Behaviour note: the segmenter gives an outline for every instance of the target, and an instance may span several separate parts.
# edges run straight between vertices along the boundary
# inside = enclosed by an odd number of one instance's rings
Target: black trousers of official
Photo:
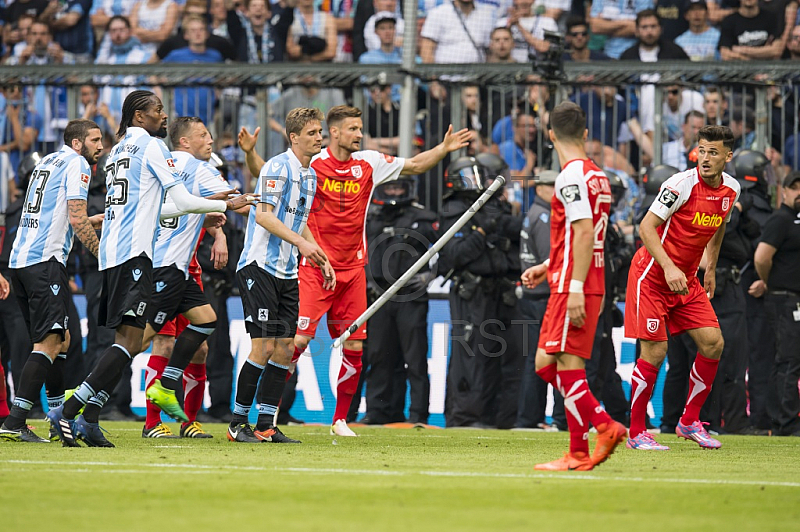
[[[613,326],[613,309],[607,308],[599,317],[591,358],[586,361],[586,370],[587,382],[593,394],[599,402],[603,403],[604,408],[613,419],[628,426],[629,422],[628,414],[630,410],[630,402],[626,399],[622,385],[622,380],[616,370],[616,354],[614,349],[612,336]]]
[[[427,328],[428,300],[405,301],[390,300],[370,318],[368,326],[367,359],[369,366],[366,378],[367,415],[372,422],[387,423],[406,420],[403,411],[407,378],[410,390],[409,421],[416,423],[427,423],[429,413],[430,383],[428,375],[428,339]],[[398,383],[398,369],[405,366],[401,379]]]
[[[719,321],[721,331],[725,344],[712,390],[701,411],[701,419],[710,423],[710,428],[717,431],[723,428],[727,432],[740,432],[750,425],[747,413],[747,400],[745,378],[748,363],[746,311],[743,291],[741,286],[728,281],[724,289],[718,290],[711,302]],[[685,406],[689,385],[689,374],[697,353],[696,343],[685,333],[669,339],[668,358],[669,366],[663,392],[663,403],[662,430],[674,431]]]
[[[520,321],[516,305],[512,307],[503,303],[501,294],[494,292],[486,293],[480,286],[469,301],[459,298],[455,286],[450,294],[451,324],[451,356],[448,368],[445,407],[446,427],[471,426],[495,426],[506,429],[515,427],[517,419],[518,396],[524,361],[522,350],[523,327]]]
[[[748,381],[747,386],[750,405],[750,419],[753,426],[759,429],[771,430],[772,426],[767,404],[773,385],[770,379],[773,372],[775,353],[775,335],[774,324],[768,317],[764,297],[755,298],[746,293],[752,283],[758,279],[754,268],[748,268],[742,275],[741,287],[744,293],[746,308],[746,324],[749,355],[748,360]]]
[[[777,435],[785,435],[800,434],[800,395],[798,391],[798,380],[800,380],[800,321],[795,319],[795,313],[800,314],[800,295],[780,295],[766,294],[767,315],[774,325],[776,354],[770,381],[769,413],[772,421],[772,428]]]

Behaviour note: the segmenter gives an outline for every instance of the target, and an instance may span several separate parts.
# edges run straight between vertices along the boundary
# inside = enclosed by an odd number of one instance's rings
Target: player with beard
[[[331,143],[310,163],[318,176],[319,184],[307,225],[328,257],[337,275],[335,291],[323,290],[325,280],[320,269],[304,259],[299,266],[300,292],[300,307],[292,361],[292,368],[315,335],[318,322],[326,313],[329,331],[332,337],[338,337],[367,309],[365,264],[367,259],[367,249],[364,234],[365,219],[373,187],[405,175],[418,175],[427,172],[453,151],[467,147],[473,134],[465,128],[455,134],[450,125],[441,144],[412,158],[405,159],[369,150],[360,152],[363,126],[360,109],[348,106],[335,106],[328,112],[327,121]],[[337,381],[337,400],[330,434],[342,436],[357,436],[346,424],[346,417],[356,391],[362,367],[363,342],[366,338],[366,325],[362,325],[344,344],[342,364]],[[255,138],[243,128],[239,137],[240,145],[247,155],[248,166],[254,175],[260,171],[264,161],[254,152]]]
[[[70,340],[68,325],[68,310],[70,294],[66,264],[75,235],[92,254],[97,255],[99,244],[94,228],[102,223],[102,215],[87,217],[87,199],[91,173],[90,166],[96,163],[102,149],[102,133],[96,122],[81,119],[69,122],[64,133],[64,145],[59,151],[44,157],[34,169],[26,194],[20,223],[9,260],[14,291],[27,324],[34,347],[23,369],[11,412],[0,429],[0,439],[25,442],[46,443],[50,441],[34,434],[26,425],[27,415],[50,372],[62,373]],[[48,396],[63,402],[64,390],[62,375],[59,391],[48,388]]]
[[[166,135],[167,116],[159,99],[153,92],[137,90],[126,96],[117,135],[119,142],[111,151],[105,168],[107,184],[106,208],[99,250],[99,270],[104,273],[103,288],[105,300],[101,301],[100,320],[107,327],[115,329],[115,343],[104,352],[93,370],[72,396],[61,407],[51,410],[47,417],[59,435],[64,446],[77,446],[76,435],[90,446],[113,447],[104,436],[97,423],[100,410],[119,380],[124,369],[141,350],[147,314],[153,288],[152,267],[154,241],[165,191],[181,213],[226,212],[254,203],[251,197],[241,196],[226,200],[208,200],[191,195],[177,175],[175,162],[161,138]],[[173,390],[166,389],[159,397],[158,407],[176,419],[185,418]],[[85,405],[84,415],[72,421]]]

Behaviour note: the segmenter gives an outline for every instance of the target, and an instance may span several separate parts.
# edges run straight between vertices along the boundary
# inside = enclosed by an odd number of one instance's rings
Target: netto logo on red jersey
[[[361,189],[360,183],[353,181],[341,181],[325,178],[325,179],[322,185],[322,190],[328,192],[351,194],[358,194]]]
[[[720,215],[716,214],[711,214],[696,212],[692,221],[692,225],[697,225],[703,227],[712,227],[716,228],[721,226],[723,219]]]

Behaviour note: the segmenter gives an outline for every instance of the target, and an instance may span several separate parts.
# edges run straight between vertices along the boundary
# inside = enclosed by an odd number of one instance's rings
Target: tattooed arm
[[[68,200],[69,221],[77,237],[90,253],[96,256],[98,255],[99,241],[91,222],[87,214],[87,202],[84,200]]]

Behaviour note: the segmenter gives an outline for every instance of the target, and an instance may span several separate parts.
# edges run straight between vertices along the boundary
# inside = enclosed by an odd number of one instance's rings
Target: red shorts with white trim
[[[189,321],[184,316],[179,314],[177,317],[172,320],[165,323],[165,324],[157,334],[162,335],[175,337],[177,338],[185,329],[189,325]],[[189,274],[195,281],[202,291],[204,289],[202,281],[202,270],[197,262],[196,255],[193,257],[189,267]]]
[[[626,337],[650,341],[668,341],[667,331],[673,336],[688,330],[707,327],[719,328],[718,319],[704,290],[697,277],[688,278],[688,295],[680,295],[655,284],[646,277],[640,281],[633,267],[629,273],[626,297],[624,327]]]
[[[300,296],[297,334],[311,338],[315,337],[318,322],[327,312],[327,325],[332,338],[338,338],[367,308],[367,285],[364,267],[336,271],[336,288],[332,291],[323,289],[323,277],[320,269],[308,264],[303,264],[304,260],[299,267],[299,292]],[[351,340],[366,340],[366,322],[350,336]]]
[[[586,317],[583,327],[576,327],[569,322],[567,307],[568,293],[556,293],[550,295],[541,326],[538,347],[544,349],[547,354],[551,355],[563,353],[589,359],[591,355],[597,326],[602,305],[603,296],[599,294],[585,294],[585,303]]]

